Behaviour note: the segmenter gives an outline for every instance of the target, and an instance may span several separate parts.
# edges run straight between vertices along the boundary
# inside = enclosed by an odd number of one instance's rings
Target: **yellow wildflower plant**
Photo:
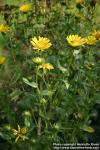
[[[10,27],[6,25],[2,24],[0,26],[0,32],[5,32],[3,33],[8,32],[10,31]]]
[[[33,49],[40,51],[43,51],[51,47],[52,44],[51,43],[49,39],[47,38],[41,37],[39,36],[38,38],[34,37],[33,39],[32,37],[31,44],[33,45]]]
[[[41,69],[43,69],[43,73],[46,73],[47,70],[51,70],[54,69],[53,65],[49,63],[46,63],[42,64],[38,67]]]
[[[0,64],[3,64],[5,60],[5,57],[4,56],[0,56]]]
[[[95,36],[88,36],[86,39],[86,44],[90,45],[94,45],[96,43],[96,39]]]
[[[36,58],[32,58],[32,61],[35,63],[40,64],[46,61],[44,60],[46,59],[39,57],[34,57]]]
[[[32,4],[25,4],[23,5],[18,9],[22,12],[28,12],[32,10]]]
[[[94,30],[94,32],[90,35],[94,36],[97,40],[100,40],[100,30]]]
[[[26,127],[20,128],[19,124],[18,126],[18,130],[14,129],[12,129],[13,134],[16,136],[15,142],[16,142],[20,139],[24,140],[28,137],[26,137],[27,129]]]
[[[76,47],[81,46],[85,44],[85,39],[80,36],[76,35],[69,35],[69,37],[68,35],[66,39],[67,41],[72,47]]]

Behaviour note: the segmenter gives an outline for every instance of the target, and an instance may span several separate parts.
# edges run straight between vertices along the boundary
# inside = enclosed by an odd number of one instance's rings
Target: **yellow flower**
[[[26,127],[20,128],[19,124],[18,126],[18,130],[14,129],[12,129],[13,133],[16,137],[15,142],[16,142],[20,139],[24,140],[28,137],[25,136],[27,132],[27,131]]]
[[[47,70],[51,70],[54,69],[53,65],[49,63],[46,63],[39,66],[40,70],[42,68],[43,69],[43,73],[46,73]]]
[[[86,44],[90,45],[94,45],[96,42],[96,38],[93,36],[88,36],[86,39]]]
[[[32,4],[25,4],[23,5],[18,9],[23,12],[28,12],[32,10]]]
[[[85,0],[76,0],[76,4],[82,4],[84,1]]]
[[[37,63],[42,63],[46,60],[44,58],[38,57],[34,57],[36,58],[32,58],[32,60],[33,62],[39,64]]]
[[[3,64],[5,60],[5,57],[1,56],[0,57],[0,64]]]
[[[94,32],[90,35],[95,36],[96,39],[99,40],[100,40],[100,30],[94,30]]]
[[[34,37],[33,39],[32,37],[31,44],[33,45],[33,49],[40,51],[43,51],[49,48],[49,46],[50,48],[52,44],[51,43],[49,39],[47,38],[41,37],[39,36],[38,38]]]
[[[78,46],[84,45],[85,41],[85,39],[77,35],[71,35],[67,36],[66,40],[67,40],[69,44],[73,47],[77,47]]]
[[[9,32],[10,28],[9,26],[2,24],[0,26],[0,32]]]

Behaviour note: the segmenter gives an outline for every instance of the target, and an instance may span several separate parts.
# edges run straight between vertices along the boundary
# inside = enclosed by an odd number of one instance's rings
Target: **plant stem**
[[[38,136],[41,135],[41,116],[40,118],[41,111],[41,107],[39,103],[39,115],[37,125],[37,134]],[[38,96],[39,96],[39,100],[41,100],[41,93],[38,85],[37,92]],[[38,68],[36,68],[36,83],[38,84]]]
[[[37,134],[40,135],[41,135],[41,117],[40,116],[41,110],[40,108],[39,113],[38,123],[38,127]]]

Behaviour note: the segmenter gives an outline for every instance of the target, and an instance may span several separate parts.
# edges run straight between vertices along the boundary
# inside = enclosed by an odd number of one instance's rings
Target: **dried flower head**
[[[13,134],[16,136],[15,142],[16,142],[20,139],[24,140],[28,137],[26,137],[27,129],[26,127],[20,128],[19,124],[18,126],[18,130],[14,129],[12,129]]]

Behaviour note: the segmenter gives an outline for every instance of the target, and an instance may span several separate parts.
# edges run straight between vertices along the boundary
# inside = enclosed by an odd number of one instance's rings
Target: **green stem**
[[[31,111],[33,118],[33,119],[35,122],[36,127],[38,127],[38,124],[34,114],[34,111],[32,109]]]
[[[41,135],[41,116],[40,118],[41,111],[41,107],[39,103],[39,112],[38,116],[39,114],[37,125],[37,135]],[[39,96],[39,100],[41,100],[42,96],[41,98],[41,93],[38,85],[37,92],[38,96]],[[38,68],[36,68],[36,83],[38,84]],[[41,88],[41,87],[40,86],[40,88]]]
[[[39,114],[38,123],[38,127],[37,134],[40,135],[41,135],[41,119],[40,115],[41,113],[41,109],[39,107]]]
[[[47,88],[47,83],[46,83],[44,75],[45,75],[43,72],[42,78]]]

